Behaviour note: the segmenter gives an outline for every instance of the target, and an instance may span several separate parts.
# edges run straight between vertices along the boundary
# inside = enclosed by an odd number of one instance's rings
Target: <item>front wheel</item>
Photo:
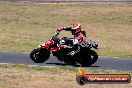
[[[89,66],[93,64],[97,61],[98,57],[97,53],[95,51],[91,50],[90,50],[87,52],[83,55],[82,55],[81,59],[82,59],[80,63],[82,66]]]
[[[38,49],[34,49],[30,54],[30,58],[36,63],[42,63],[48,59],[50,55],[50,52],[46,49],[40,48],[36,48]]]

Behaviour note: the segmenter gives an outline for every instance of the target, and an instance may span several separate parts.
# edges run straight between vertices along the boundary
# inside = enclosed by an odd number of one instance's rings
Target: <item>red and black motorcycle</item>
[[[58,38],[59,33],[57,30],[54,35],[50,38],[48,42],[45,42],[39,45],[39,48],[33,50],[30,54],[30,58],[36,63],[42,63],[46,61],[48,59],[49,59],[51,53],[58,58],[59,61],[64,62],[67,64],[74,65],[78,63],[82,65],[83,66],[89,66],[93,64],[97,61],[98,57],[97,53],[91,48],[99,49],[98,48],[98,43],[94,42],[96,41],[91,40],[88,42],[87,43],[85,47],[78,46],[80,47],[78,51],[75,55],[71,56],[73,55],[69,54],[72,50],[73,52],[73,48],[69,46],[73,46],[73,38],[70,38],[64,37],[61,39]]]

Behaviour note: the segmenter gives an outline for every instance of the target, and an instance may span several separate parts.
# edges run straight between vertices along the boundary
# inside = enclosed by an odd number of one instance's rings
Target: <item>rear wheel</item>
[[[30,58],[36,63],[42,63],[48,59],[50,55],[50,52],[46,49],[40,48],[36,48],[38,49],[34,49],[30,54]]]
[[[82,59],[80,64],[83,66],[89,66],[93,64],[97,61],[98,57],[97,53],[95,51],[91,50],[90,50],[82,56]]]

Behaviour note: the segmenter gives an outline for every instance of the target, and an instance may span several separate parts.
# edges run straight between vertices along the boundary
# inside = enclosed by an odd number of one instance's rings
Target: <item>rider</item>
[[[81,25],[77,23],[74,24],[69,27],[63,27],[57,30],[59,32],[62,30],[71,31],[72,35],[74,35],[73,44],[72,48],[73,50],[73,51],[69,53],[69,54],[73,56],[74,55],[79,51],[79,45],[83,47],[86,46],[86,32],[81,30]]]

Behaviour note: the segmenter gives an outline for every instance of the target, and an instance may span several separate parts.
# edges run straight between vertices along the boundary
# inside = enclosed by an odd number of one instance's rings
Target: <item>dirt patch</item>
[[[54,68],[43,67],[43,69],[41,66],[41,70],[35,67],[33,67],[37,69],[37,70],[32,69],[34,68],[29,67],[22,67],[14,65],[16,66],[14,67],[10,67],[10,65],[5,67],[0,67],[0,88],[81,88],[79,87],[86,88],[98,88],[96,87],[103,88],[121,88],[131,88],[132,86],[132,82],[128,84],[95,84],[86,84],[83,86],[78,85],[76,82],[75,77],[76,79],[76,73],[78,73],[71,70],[76,68],[69,68],[67,69],[63,67],[64,68],[58,68],[54,67]],[[87,72],[91,74],[95,74],[96,73],[100,74],[104,73],[111,74],[113,73],[114,74],[118,73],[123,74],[125,74],[129,72],[119,71],[111,71],[105,70],[87,69]]]

